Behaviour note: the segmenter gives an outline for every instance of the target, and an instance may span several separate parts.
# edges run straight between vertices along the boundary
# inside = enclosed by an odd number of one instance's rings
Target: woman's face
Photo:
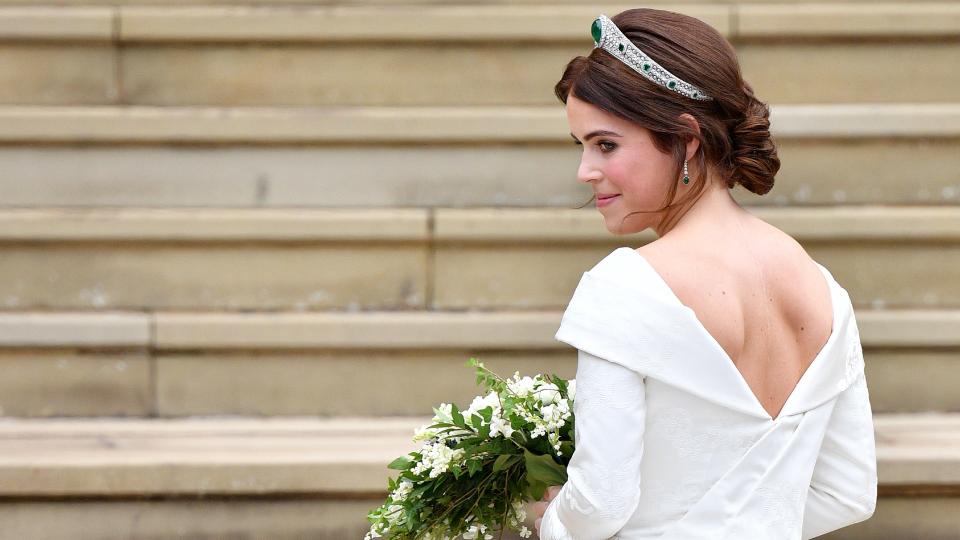
[[[680,182],[680,177],[674,178],[675,165],[671,156],[661,152],[655,147],[648,130],[600,109],[570,94],[566,104],[566,112],[571,134],[583,147],[581,160],[577,173],[578,179],[589,184],[599,200],[602,195],[618,195],[606,205],[596,206],[604,218],[608,231],[617,234],[631,234],[656,226],[664,217],[663,212],[635,214],[624,220],[630,212],[641,210],[649,211],[662,207],[671,182]],[[676,192],[678,198],[683,190],[681,185]]]

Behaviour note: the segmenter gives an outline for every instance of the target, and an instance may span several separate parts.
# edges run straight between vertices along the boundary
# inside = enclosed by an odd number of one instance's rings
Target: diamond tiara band
[[[602,14],[592,23],[591,32],[596,48],[602,48],[623,62],[646,78],[664,87],[696,100],[709,101],[713,99],[697,87],[686,82],[672,74],[644,53],[625,36],[610,18]]]

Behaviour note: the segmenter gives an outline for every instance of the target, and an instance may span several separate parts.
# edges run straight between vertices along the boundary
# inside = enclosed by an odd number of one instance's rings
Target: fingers
[[[562,486],[548,486],[543,495],[540,501],[552,501],[560,491]]]
[[[548,486],[542,499],[532,504],[531,508],[533,515],[538,517],[535,521],[535,528],[539,537],[542,518],[551,501],[555,498],[563,486]]]

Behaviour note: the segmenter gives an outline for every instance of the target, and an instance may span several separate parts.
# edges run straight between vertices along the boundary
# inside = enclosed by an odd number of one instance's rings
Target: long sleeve
[[[575,423],[575,449],[567,469],[568,479],[544,513],[540,531],[540,540],[605,540],[615,535],[627,522],[640,502],[640,471],[646,415],[645,382],[642,374],[579,349],[574,403]]]
[[[859,376],[837,399],[813,473],[805,504],[802,537],[806,540],[867,519],[874,514],[877,492],[876,452],[872,414],[865,376],[861,371]]]

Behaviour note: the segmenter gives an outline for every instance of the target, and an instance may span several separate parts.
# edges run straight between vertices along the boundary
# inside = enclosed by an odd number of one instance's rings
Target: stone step
[[[223,6],[246,8],[257,6],[268,7],[278,6],[282,7],[299,6],[307,3],[311,7],[401,7],[406,8],[428,6],[432,7],[453,6],[502,6],[511,5],[534,6],[582,6],[586,4],[585,0],[479,0],[468,2],[461,0],[263,0],[0,0],[0,6],[25,7],[45,7],[56,6],[83,7],[91,5],[98,7],[111,6],[118,8],[126,6],[176,7],[200,5],[200,7]],[[800,2],[793,0],[649,0],[644,4],[677,8],[690,5],[740,5],[817,4],[820,2]],[[842,5],[872,4],[884,6],[904,4],[904,0],[843,0]],[[596,9],[603,10],[612,15],[618,9],[628,9],[630,5],[605,2],[597,2]],[[956,0],[925,0],[922,4],[950,4]],[[814,5],[814,9],[823,7]]]
[[[11,145],[26,144],[146,144],[167,143],[190,144],[278,144],[477,143],[498,144],[524,142],[545,144],[571,142],[562,106],[556,106],[368,107],[194,107],[112,106],[96,107],[0,106],[0,143]],[[771,106],[770,120],[772,137],[808,141],[818,139],[849,142],[858,140],[928,138],[954,139],[960,136],[960,102],[926,103],[787,104]]]
[[[16,104],[300,106],[311,105],[556,105],[552,88],[568,59],[591,52],[590,22],[601,10],[613,14],[628,6],[607,5],[604,9],[583,1],[580,5],[563,3],[437,5],[389,4],[321,6],[148,6],[0,7],[1,77],[11,83],[0,86],[0,103]],[[960,74],[953,68],[960,49],[960,6],[949,2],[901,2],[881,2],[865,10],[863,2],[825,3],[684,3],[662,5],[704,19],[727,37],[737,49],[743,73],[762,100],[772,103],[931,102],[955,101]]]
[[[4,256],[0,271],[0,307],[10,311],[57,310],[288,311],[343,310],[515,310],[560,309],[566,305],[581,274],[618,246],[639,246],[656,239],[652,230],[620,238],[609,234],[595,209],[370,209],[366,210],[170,209],[82,209],[48,208],[0,210],[0,243]],[[752,213],[795,238],[845,286],[857,308],[960,308],[960,207],[845,207],[815,208],[749,208]]]
[[[0,414],[25,417],[113,415],[123,416],[258,415],[384,416],[428,414],[436,404],[453,399],[468,402],[477,393],[472,370],[465,364],[473,356],[501,375],[551,373],[567,378],[576,376],[576,350],[553,339],[563,311],[553,311],[289,313],[1,313],[0,322]],[[960,310],[882,310],[860,309],[857,314],[874,412],[959,411],[960,399],[955,382],[960,379],[960,365],[956,352],[960,347]],[[365,399],[355,399],[360,388]]]
[[[429,420],[426,416],[388,418],[293,419],[205,418],[170,420],[79,419],[75,420],[0,420],[0,517],[4,524],[2,538],[192,538],[265,533],[271,538],[359,538],[368,527],[364,514],[379,504],[386,494],[389,461],[418,447],[410,439],[414,429]],[[901,537],[947,538],[956,516],[948,509],[960,496],[960,413],[942,414],[875,415],[879,484],[878,509],[871,520],[854,526],[831,538],[879,539]]]
[[[133,107],[0,107],[0,188],[3,206],[285,207],[359,208],[382,207],[578,207],[590,199],[590,189],[575,177],[582,151],[571,141],[562,107],[547,107],[169,108]],[[740,204],[762,206],[802,206],[848,204],[891,204],[956,205],[960,200],[960,104],[781,105],[772,107],[772,128],[782,165],[772,192],[759,197],[739,187],[731,191]]]
[[[99,6],[149,6],[160,7],[201,5],[201,7],[218,6],[247,7],[258,6],[278,6],[285,7],[306,4],[319,7],[335,6],[366,7],[370,6],[380,8],[390,6],[409,7],[432,6],[460,6],[464,5],[485,6],[517,5],[530,6],[557,6],[582,5],[586,4],[585,0],[479,0],[471,2],[460,0],[270,0],[0,0],[0,6],[82,6],[90,5]],[[649,0],[644,4],[677,7],[689,5],[707,5],[798,4],[797,0]],[[880,5],[903,4],[905,0],[844,0],[842,4],[875,4]],[[629,5],[604,2],[597,2],[597,9],[615,12],[612,8],[627,9]],[[922,4],[949,4],[956,0],[925,0]],[[806,4],[816,4],[819,2],[798,2]]]

